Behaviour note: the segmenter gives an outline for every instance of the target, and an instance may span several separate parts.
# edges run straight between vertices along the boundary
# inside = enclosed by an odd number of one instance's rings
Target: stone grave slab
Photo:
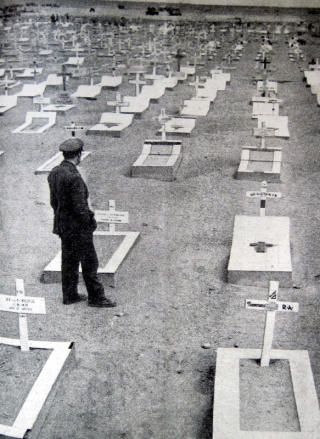
[[[272,349],[270,355],[271,360],[288,360],[290,364],[290,368],[293,388],[297,411],[299,419],[300,428],[300,432],[262,431],[245,431],[240,429],[240,390],[239,386],[240,374],[240,360],[245,359],[249,359],[260,360],[263,349],[250,349],[218,348],[217,353],[215,379],[214,391],[213,428],[213,439],[316,439],[319,433],[320,423],[319,406],[308,351],[298,350],[280,350]]]
[[[17,96],[15,95],[1,95],[0,98],[0,114],[2,114],[9,110],[17,105]]]
[[[25,295],[23,279],[16,279],[16,296],[10,295],[0,295],[0,310],[13,313],[19,315],[19,327],[20,339],[13,339],[0,337],[0,344],[16,347],[20,347],[23,354],[20,357],[22,362],[27,360],[30,355],[30,349],[46,349],[53,350],[43,367],[21,408],[11,426],[0,424],[0,436],[3,438],[12,438],[23,439],[29,434],[35,423],[55,382],[71,352],[73,343],[67,342],[63,343],[59,342],[33,341],[29,341],[28,331],[27,316],[33,314],[46,314],[44,298],[38,297],[30,297]]]
[[[312,94],[316,94],[317,95],[320,91],[320,79],[319,82],[315,84],[312,84],[311,87],[311,92]]]
[[[208,114],[210,107],[210,100],[199,100],[195,99],[193,100],[185,100],[184,102],[184,106],[180,112],[181,115],[186,116],[191,116],[195,117],[200,116],[205,116]]]
[[[274,134],[276,137],[280,137],[289,138],[290,136],[288,126],[288,117],[286,116],[267,116],[263,115],[265,116],[258,116],[258,129],[262,128],[262,124],[265,123],[265,127],[268,128],[275,129]],[[254,131],[254,135],[256,135],[255,132],[255,128]]]
[[[101,82],[98,84],[97,85],[103,88],[104,87],[111,88],[115,88],[122,84],[122,76],[103,75],[101,79]]]
[[[189,75],[194,75],[195,73],[195,67],[193,66],[181,66],[180,68],[180,72],[183,73],[184,73],[188,76]]]
[[[253,102],[252,118],[256,118],[261,115],[278,116],[279,116],[279,103],[275,103],[257,102]]]
[[[116,273],[134,245],[140,233],[138,232],[118,232],[96,231],[94,233],[94,238],[101,236],[105,242],[105,247],[108,248],[108,238],[116,237],[120,237],[122,241],[120,245],[103,267],[98,267],[98,276],[104,284],[114,286],[116,281]],[[40,280],[44,283],[54,283],[61,282],[61,250],[56,256],[44,269]],[[81,266],[79,271],[81,272]]]
[[[261,96],[253,96],[251,100],[252,102],[265,103],[277,103],[279,104],[283,102],[284,101],[275,97]]]
[[[281,167],[282,153],[281,148],[273,148],[263,149],[252,146],[244,146],[242,149],[241,160],[236,177],[238,179],[257,181],[267,180],[269,182],[279,182],[280,180]]]
[[[26,121],[24,124],[12,131],[12,133],[33,134],[41,134],[52,126],[56,123],[56,112],[45,112],[27,112],[26,117]]]
[[[18,415],[12,425],[6,425],[0,424],[0,436],[3,438],[10,438],[23,439],[32,429],[37,428],[37,420],[41,411],[45,406],[46,399],[52,391],[55,383],[63,372],[68,367],[68,363],[73,361],[74,354],[73,343],[69,342],[59,342],[37,341],[29,340],[29,346],[33,349],[39,349],[52,350],[51,354],[40,373],[26,399],[23,403]],[[0,337],[0,344],[17,347],[21,346],[21,341],[18,339],[12,339]]]
[[[195,126],[196,120],[197,119],[192,118],[174,117],[165,123],[165,129],[166,133],[168,133],[172,135],[190,135],[191,132]],[[158,133],[161,133],[161,130],[159,130]]]
[[[188,75],[187,74],[187,73],[183,71],[179,71],[174,73],[174,77],[178,79],[178,82],[182,82],[186,80]]]
[[[178,169],[182,159],[182,141],[164,140],[146,140],[143,146],[142,153],[133,165],[131,169],[131,177],[140,177],[156,179],[168,181],[174,181]]]
[[[42,174],[48,174],[54,167],[59,165],[63,160],[63,152],[59,152],[56,154],[42,165],[35,171],[35,175]],[[81,155],[81,162],[92,153],[88,151],[83,151]]]
[[[275,280],[279,282],[281,287],[292,287],[292,270],[290,244],[290,219],[286,217],[267,216],[257,217],[236,215],[235,220],[232,245],[228,267],[228,282],[233,284],[262,286],[267,282],[271,280]]]
[[[99,85],[80,85],[75,93],[71,94],[71,97],[94,99],[100,94],[101,90],[101,86]]]
[[[43,68],[35,68],[37,69],[31,68],[27,68],[21,73],[17,73],[16,76],[18,78],[34,78],[35,74],[40,74],[43,72]]]
[[[35,84],[24,84],[22,89],[18,94],[17,92],[16,96],[21,97],[31,97],[42,96],[45,90],[46,86],[46,82],[41,82],[43,83]]]
[[[304,74],[307,84],[310,86],[318,84],[320,81],[320,72],[319,70],[315,70],[313,71],[305,71]]]
[[[86,131],[87,135],[95,134],[100,135],[112,135],[116,137],[120,137],[121,132],[131,124],[133,120],[134,114],[111,113],[105,112],[107,113],[102,113],[101,118],[99,123],[93,126]]]
[[[198,88],[197,94],[197,98],[202,99],[206,99],[213,103],[215,99],[216,99],[218,90],[215,86],[214,84],[207,84],[207,82],[203,88]]]
[[[174,76],[169,76],[171,77],[166,77],[158,81],[165,87],[165,88],[170,90],[174,88],[178,83],[178,78]]]
[[[79,66],[83,64],[85,58],[83,57],[69,57],[67,61],[63,64],[68,65]]]
[[[143,85],[142,88],[140,95],[145,96],[151,100],[151,101],[158,102],[159,99],[164,95],[165,91],[165,87],[161,82],[157,82],[155,81],[153,85]]]
[[[65,112],[71,109],[76,107],[76,105],[70,105],[60,104],[56,103],[58,104],[50,104],[47,106],[43,107],[43,111],[46,112]]]
[[[148,109],[150,103],[150,99],[148,96],[139,94],[141,95],[135,96],[124,96],[123,99],[124,102],[128,102],[130,104],[126,107],[121,107],[120,110],[121,113],[127,113],[139,115],[147,109]]]
[[[63,79],[62,77],[57,75],[58,74],[49,74],[45,82],[47,86],[59,86],[63,84]]]

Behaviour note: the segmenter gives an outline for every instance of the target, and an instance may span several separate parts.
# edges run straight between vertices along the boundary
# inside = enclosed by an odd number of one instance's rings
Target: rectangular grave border
[[[98,267],[98,275],[102,275],[104,280],[109,280],[111,285],[114,285],[115,281],[115,275],[118,269],[125,259],[134,245],[141,232],[123,232],[95,231],[93,235],[104,236],[123,236],[124,238],[117,249],[104,267]],[[52,261],[44,268],[41,279],[43,283],[59,282],[60,280],[56,280],[58,272],[61,280],[61,268],[58,261],[61,260],[61,250]],[[81,266],[80,271],[81,273]]]
[[[29,340],[29,346],[33,349],[52,349],[52,352],[47,360],[22,406],[12,426],[0,424],[0,438],[10,438],[23,439],[33,427],[44,404],[67,361],[72,352],[74,355],[73,342],[61,342],[33,341]],[[20,339],[13,339],[0,337],[0,343],[6,345],[18,347],[22,345]]]
[[[289,360],[294,394],[300,426],[300,432],[246,431],[240,429],[240,359],[261,359],[262,349],[250,349],[218,348],[217,353],[216,370],[214,392],[213,427],[213,439],[255,439],[259,436],[259,439],[315,439],[319,438],[320,425],[320,415],[318,402],[308,351],[296,350],[271,350],[271,359],[285,360]]]
[[[61,152],[59,152],[56,154],[47,161],[42,165],[34,172],[36,174],[34,175],[42,174],[46,174],[50,172],[52,168],[51,164],[56,161],[60,156],[61,158],[61,162],[63,159],[63,153]],[[81,157],[81,162],[89,155],[92,153],[88,151],[83,151]]]

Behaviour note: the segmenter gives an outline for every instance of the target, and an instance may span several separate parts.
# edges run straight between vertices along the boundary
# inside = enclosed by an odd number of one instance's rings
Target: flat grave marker
[[[287,313],[298,312],[299,304],[294,302],[279,302],[277,298],[279,285],[277,281],[270,281],[269,287],[268,300],[246,300],[246,308],[267,311],[264,339],[262,349],[218,348],[217,353],[214,391],[213,428],[213,439],[253,439],[257,438],[270,439],[315,439],[319,436],[320,420],[319,406],[308,352],[300,350],[279,350],[271,349],[276,311]],[[291,377],[297,412],[299,420],[300,431],[255,431],[241,430],[240,423],[240,363],[242,359],[260,360],[260,365],[271,369],[273,365],[269,365],[270,360],[288,360],[290,365]]]
[[[22,352],[26,352],[22,355],[28,355],[29,349],[40,349],[53,350],[41,371],[12,425],[8,425],[0,424],[0,436],[4,438],[9,438],[24,439],[30,432],[33,428],[51,390],[72,352],[73,343],[67,342],[55,342],[37,341],[29,340],[27,324],[27,314],[45,314],[45,303],[43,298],[25,296],[24,287],[24,283],[22,279],[16,279],[16,288],[17,296],[0,295],[0,311],[5,311],[19,314],[19,325],[20,339],[12,339],[4,337],[0,337],[0,343],[9,346],[20,347]]]
[[[105,240],[107,246],[108,241],[113,238],[121,237],[121,242],[119,246],[108,260],[106,261],[104,266],[98,268],[98,275],[102,282],[108,285],[115,286],[117,271],[126,258],[136,242],[141,232],[133,232],[129,231],[125,232],[115,230],[115,224],[124,224],[128,222],[128,213],[124,212],[117,212],[115,209],[115,204],[114,200],[109,200],[109,211],[96,210],[97,215],[96,219],[98,223],[109,223],[109,231],[94,231],[94,238]],[[44,283],[50,283],[61,282],[61,250],[56,256],[44,269],[40,280]],[[81,264],[79,270],[81,273]]]

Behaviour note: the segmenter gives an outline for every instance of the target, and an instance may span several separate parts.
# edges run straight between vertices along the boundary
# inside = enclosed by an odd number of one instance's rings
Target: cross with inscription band
[[[126,107],[130,106],[130,103],[121,100],[121,94],[120,92],[116,92],[116,97],[115,101],[107,101],[107,106],[114,106],[116,109],[116,113],[120,113],[120,108],[122,107]]]
[[[70,125],[68,126],[64,126],[65,129],[69,131],[71,131],[72,137],[75,137],[75,132],[78,131],[84,131],[85,127],[86,126],[76,126],[74,122],[72,121]]]
[[[264,122],[262,122],[261,127],[255,128],[254,127],[253,132],[254,136],[259,137],[261,137],[261,143],[260,148],[262,149],[266,149],[265,144],[265,137],[274,137],[275,135],[275,129],[266,127],[266,123]]]
[[[108,211],[98,210],[95,211],[95,218],[97,222],[105,223],[109,224],[109,232],[113,233],[117,230],[115,230],[115,225],[118,224],[125,224],[129,223],[129,216],[128,212],[119,212],[115,210],[115,201],[113,200],[109,200],[109,209]]]
[[[17,296],[5,295],[0,295],[0,311],[14,312],[19,314],[19,323],[20,341],[21,351],[29,351],[28,327],[27,324],[27,314],[45,314],[45,302],[44,298],[34,297],[26,297],[24,289],[24,283],[23,279],[16,279],[16,290]]]
[[[266,198],[273,198],[273,199],[277,198],[277,199],[282,197],[282,194],[278,192],[267,192],[267,183],[268,182],[264,181],[261,184],[261,190],[259,191],[248,191],[246,192],[246,196],[250,198],[259,197],[260,199],[260,216],[265,216],[266,200]]]
[[[263,300],[246,299],[246,303],[245,307],[248,309],[254,309],[258,310],[267,311],[266,316],[264,337],[260,363],[261,367],[268,367],[270,360],[273,337],[275,324],[276,312],[299,312],[299,304],[296,302],[281,302],[276,299],[278,299],[279,281],[270,281],[269,286],[268,299],[267,301]]]

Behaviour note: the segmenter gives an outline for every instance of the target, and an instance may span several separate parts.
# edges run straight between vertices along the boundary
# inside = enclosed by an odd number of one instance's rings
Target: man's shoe
[[[107,298],[103,298],[95,301],[91,300],[88,301],[88,306],[95,307],[103,307],[107,308],[109,307],[113,307],[117,306],[117,303]]]
[[[79,294],[73,299],[69,299],[63,300],[63,304],[67,305],[76,303],[81,302],[87,300],[87,296],[83,294]]]

